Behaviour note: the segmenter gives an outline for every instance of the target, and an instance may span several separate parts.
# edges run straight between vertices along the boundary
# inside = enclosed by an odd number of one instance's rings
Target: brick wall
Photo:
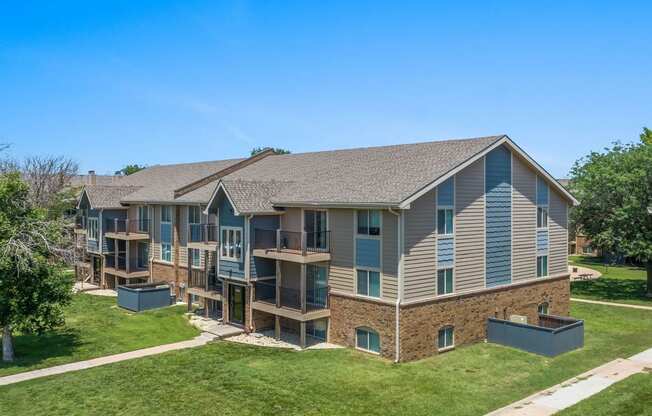
[[[380,355],[389,359],[395,359],[395,325],[396,309],[394,305],[358,298],[354,298],[331,294],[329,299],[331,312],[329,335],[329,342],[355,348],[355,329],[359,327],[367,327],[379,333],[381,349]]]
[[[176,295],[179,296],[178,287],[176,280],[175,268],[174,264],[168,264],[154,261],[152,264],[152,269],[151,273],[153,282],[163,282],[174,285]],[[188,272],[187,267],[179,267],[179,284],[184,283],[187,287],[188,277]]]
[[[552,280],[536,281],[521,286],[490,290],[482,293],[456,296],[427,303],[401,307],[400,326],[400,361],[408,361],[423,358],[437,353],[437,334],[440,328],[451,324],[454,328],[455,346],[481,341],[486,338],[486,321],[488,317],[508,318],[513,314],[528,316],[528,322],[536,324],[538,320],[537,308],[540,303],[549,302],[549,314],[567,316],[570,308],[570,283],[567,276]]]

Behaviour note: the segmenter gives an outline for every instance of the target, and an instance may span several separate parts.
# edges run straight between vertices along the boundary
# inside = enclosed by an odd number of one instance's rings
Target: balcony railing
[[[214,224],[189,224],[188,235],[188,242],[195,243],[212,243],[217,244],[218,240],[219,231],[218,230],[218,225]]]
[[[280,286],[277,299],[277,286],[273,283],[258,281],[255,285],[254,300],[275,305],[278,307],[284,307],[302,311],[302,306],[301,291],[297,289]],[[305,299],[305,310],[310,311],[324,309],[328,308],[328,300],[329,286],[322,286],[315,288],[307,289]]]
[[[256,228],[254,231],[254,249],[261,249],[281,251],[285,250],[301,252],[302,255],[317,253],[328,253],[330,250],[330,237],[331,233],[327,230],[314,232],[299,232],[293,231],[264,229]]]
[[[150,219],[106,219],[106,233],[122,233],[127,234],[133,233],[148,234],[150,230]]]
[[[88,217],[76,215],[78,216],[75,216],[75,220],[74,225],[76,229],[86,229],[87,218]]]
[[[139,257],[131,258],[130,259],[129,263],[127,263],[126,254],[120,252],[116,257],[116,253],[107,253],[105,257],[105,267],[129,273],[136,272],[145,271],[149,270],[149,266],[147,261],[140,261]]]
[[[197,288],[206,289],[220,293],[222,293],[222,282],[217,279],[217,275],[214,269],[210,270],[208,273],[204,270],[190,268],[188,286],[192,288]]]

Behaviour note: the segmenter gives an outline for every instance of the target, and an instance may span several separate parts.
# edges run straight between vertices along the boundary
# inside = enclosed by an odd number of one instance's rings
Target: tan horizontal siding
[[[329,275],[329,284],[333,290],[350,293],[354,293],[354,277],[353,268],[354,264],[353,255],[354,251],[353,244],[353,210],[345,209],[331,209],[329,212],[329,225],[331,232],[331,261]],[[283,219],[283,224],[285,228],[286,220]]]
[[[568,272],[568,240],[567,203],[563,200],[559,194],[550,187],[549,204],[550,204],[549,213],[549,243],[548,272],[551,275]]]
[[[404,293],[405,301],[410,301],[434,295],[436,288],[436,244],[435,221],[435,197],[434,191],[429,191],[412,203],[411,209],[405,211],[405,244],[403,274],[404,278]]]
[[[513,281],[515,282],[536,277],[536,215],[537,211],[536,196],[536,189],[537,175],[532,169],[525,165],[521,159],[513,155],[513,194],[512,229],[513,242],[512,249],[512,265]]]
[[[484,287],[485,251],[484,168],[484,159],[481,159],[458,173],[455,178],[455,268],[454,272],[456,292],[479,289]]]
[[[383,274],[382,281],[382,292],[383,298],[390,300],[395,300],[398,295],[398,284],[397,280],[398,272],[398,217],[387,211],[383,211],[382,225],[383,223],[382,238],[383,243],[382,248],[382,270]]]

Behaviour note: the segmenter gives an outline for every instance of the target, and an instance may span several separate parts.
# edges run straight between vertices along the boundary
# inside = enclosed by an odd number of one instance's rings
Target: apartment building
[[[515,314],[536,323],[540,312],[569,315],[567,211],[576,200],[506,135],[391,146],[283,155],[266,152],[249,159],[220,162],[190,178],[162,179],[150,170],[151,181],[136,177],[100,198],[104,190],[87,189],[79,204],[86,218],[86,236],[95,235],[89,223],[99,208],[107,228],[102,230],[107,251],[98,260],[107,286],[138,279],[171,282],[180,298],[201,303],[204,313],[254,332],[272,328],[278,338],[287,333],[296,334],[302,347],[318,340],[354,347],[398,361],[414,360],[485,338],[487,317],[509,318]],[[110,264],[128,266],[144,256],[148,258],[147,277],[132,275],[138,267],[120,275]],[[133,238],[144,226],[143,218],[148,225],[147,238]],[[116,246],[116,232],[125,235]],[[166,169],[178,172],[178,164]]]

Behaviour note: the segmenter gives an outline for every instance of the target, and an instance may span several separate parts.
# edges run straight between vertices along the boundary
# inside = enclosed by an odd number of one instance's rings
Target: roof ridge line
[[[197,180],[175,190],[174,191],[174,197],[175,199],[195,190],[225,176],[252,164],[272,154],[275,154],[274,150],[270,148],[249,157],[210,175]]]

